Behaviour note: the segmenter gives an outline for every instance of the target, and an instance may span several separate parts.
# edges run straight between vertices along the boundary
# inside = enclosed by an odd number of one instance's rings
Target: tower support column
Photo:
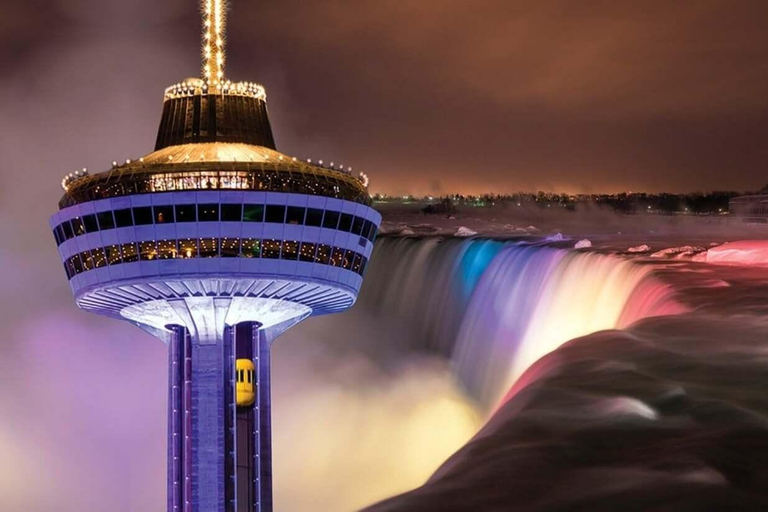
[[[225,327],[224,335],[215,340],[195,338],[186,327],[173,326],[169,346],[168,457],[168,512],[269,512],[273,511],[271,437],[270,332],[261,330],[258,322],[243,322],[234,327]],[[236,359],[251,359],[254,364],[254,404],[247,407],[236,407]]]
[[[235,511],[234,458],[235,415],[234,380],[234,362],[231,344],[222,342],[221,338],[212,340],[192,336],[185,327],[173,327],[169,346],[168,463],[168,512],[231,512]],[[228,338],[226,328],[224,339]]]

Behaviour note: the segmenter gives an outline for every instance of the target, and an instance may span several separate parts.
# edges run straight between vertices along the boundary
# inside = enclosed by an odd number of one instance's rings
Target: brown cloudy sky
[[[228,77],[260,81],[266,86],[279,149],[296,156],[332,160],[370,172],[373,190],[395,194],[533,190],[566,191],[756,189],[768,183],[768,29],[768,3],[763,0],[628,1],[566,0],[458,0],[231,1]],[[0,21],[3,72],[0,85],[6,99],[4,116],[19,128],[0,145],[7,163],[30,166],[20,153],[34,147],[34,171],[50,184],[52,201],[61,175],[77,167],[106,168],[111,160],[138,156],[150,150],[159,116],[162,88],[198,72],[198,13],[195,0],[45,0],[10,3]]]

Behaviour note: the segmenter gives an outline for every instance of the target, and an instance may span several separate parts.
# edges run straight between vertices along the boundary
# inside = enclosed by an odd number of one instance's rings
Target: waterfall
[[[361,296],[361,307],[382,321],[399,323],[408,334],[402,342],[414,349],[437,353],[450,358],[460,380],[471,395],[488,409],[496,407],[514,382],[537,360],[572,339],[605,329],[623,328],[644,317],[679,313],[685,309],[674,300],[672,288],[655,277],[652,267],[621,256],[563,249],[517,241],[469,240],[431,238],[383,238],[377,243],[371,268]]]

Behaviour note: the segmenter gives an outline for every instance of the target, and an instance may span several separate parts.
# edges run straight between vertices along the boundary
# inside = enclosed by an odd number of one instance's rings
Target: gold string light
[[[226,15],[226,0],[203,0],[203,42],[202,46],[203,68],[203,75],[205,82],[216,90],[220,90],[224,87],[225,45]]]

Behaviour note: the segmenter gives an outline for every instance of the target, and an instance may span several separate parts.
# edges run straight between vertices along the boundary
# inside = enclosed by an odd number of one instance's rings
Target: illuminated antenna
[[[206,82],[218,89],[222,88],[224,81],[225,49],[226,11],[226,0],[202,0],[203,16],[203,76]]]

